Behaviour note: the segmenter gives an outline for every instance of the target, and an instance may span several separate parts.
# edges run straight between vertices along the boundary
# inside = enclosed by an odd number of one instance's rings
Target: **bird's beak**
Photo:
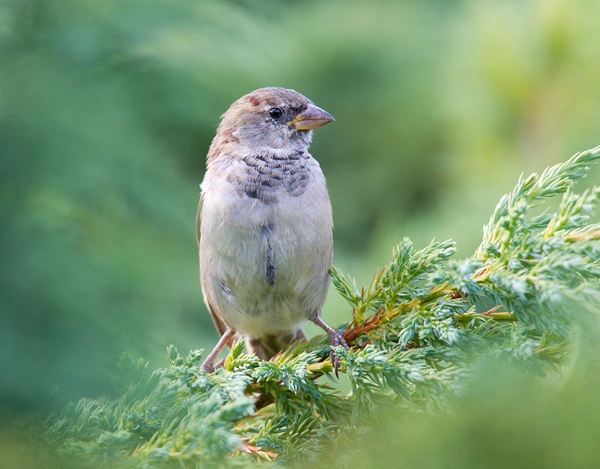
[[[304,111],[299,114],[292,120],[286,124],[293,126],[297,130],[311,130],[322,126],[335,120],[332,115],[320,108],[311,104]]]

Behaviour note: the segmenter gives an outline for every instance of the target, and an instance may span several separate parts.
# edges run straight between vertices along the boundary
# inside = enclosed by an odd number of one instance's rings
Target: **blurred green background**
[[[0,0],[0,418],[48,412],[56,398],[61,401],[112,394],[111,374],[122,351],[148,359],[152,368],[166,365],[166,346],[174,343],[181,351],[212,346],[217,339],[199,289],[195,227],[195,215],[206,153],[221,114],[240,96],[265,85],[294,88],[334,115],[337,122],[316,131],[311,153],[319,160],[328,180],[334,211],[335,264],[364,283],[376,268],[387,262],[393,245],[409,235],[419,247],[435,238],[456,238],[461,256],[470,254],[478,244],[482,228],[500,196],[511,189],[520,173],[536,171],[600,143],[600,4],[597,0],[479,1],[441,0],[361,1],[61,0]],[[323,313],[329,323],[349,321],[349,309],[333,291]]]

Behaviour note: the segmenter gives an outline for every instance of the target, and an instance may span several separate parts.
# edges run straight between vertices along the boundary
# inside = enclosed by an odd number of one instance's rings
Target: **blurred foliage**
[[[591,469],[600,466],[600,454],[597,450],[597,443],[600,433],[598,422],[600,415],[597,400],[598,377],[596,352],[593,365],[580,367],[562,383],[551,383],[517,373],[499,361],[488,361],[474,375],[474,379],[451,413],[430,415],[423,414],[407,418],[406,413],[390,411],[386,418],[372,423],[375,431],[353,441],[353,458],[348,458],[345,452],[334,453],[317,467],[329,468],[336,464],[340,467],[379,468],[402,468],[414,465],[424,469],[455,469],[498,468],[557,469],[567,467],[581,469]],[[590,359],[589,354],[582,362]]]
[[[194,220],[205,155],[221,113],[238,97],[260,86],[283,86],[297,89],[338,118],[336,123],[317,132],[312,150],[328,177],[335,218],[336,265],[364,280],[405,234],[422,246],[433,237],[457,239],[464,255],[476,247],[482,226],[496,201],[521,171],[539,170],[566,154],[598,144],[600,81],[598,2],[593,0],[469,1],[252,1],[0,0],[0,416],[48,410],[51,390],[61,400],[112,393],[108,372],[123,351],[164,364],[162,349],[171,342],[184,351],[213,343],[216,336],[202,302],[198,281]],[[348,308],[334,296],[326,306],[325,315],[348,321]]]

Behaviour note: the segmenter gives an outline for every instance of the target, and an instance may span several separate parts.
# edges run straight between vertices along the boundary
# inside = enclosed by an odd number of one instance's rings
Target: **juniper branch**
[[[596,187],[576,194],[573,186],[600,157],[600,146],[527,178],[520,178],[515,188],[500,201],[484,229],[482,243],[472,257],[454,260],[454,241],[434,242],[417,251],[406,237],[393,250],[391,263],[377,270],[369,286],[360,288],[336,267],[331,267],[332,284],[353,310],[344,334],[352,350],[336,349],[342,370],[350,380],[352,392],[346,396],[320,379],[330,375],[329,346],[322,335],[302,344],[295,344],[268,363],[244,353],[242,341],[235,344],[220,369],[208,375],[200,366],[202,352],[196,350],[183,358],[173,346],[168,349],[169,367],[149,374],[146,364],[123,356],[121,366],[131,378],[124,385],[123,395],[117,400],[83,400],[49,419],[45,438],[47,454],[63,467],[69,462],[75,467],[98,467],[98,461],[109,467],[214,467],[251,464],[259,460],[304,465],[317,460],[337,445],[351,452],[345,443],[351,434],[366,430],[368,417],[401,407],[408,412],[436,412],[447,408],[485,356],[498,356],[522,369],[541,375],[560,372],[574,329],[597,319],[600,296],[600,225],[589,222],[600,199],[600,189]],[[562,199],[556,213],[529,214],[531,209],[560,194]]]

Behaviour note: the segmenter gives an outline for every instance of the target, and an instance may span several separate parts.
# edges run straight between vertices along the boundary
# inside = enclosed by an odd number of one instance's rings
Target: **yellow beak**
[[[297,130],[311,130],[322,126],[335,120],[332,115],[322,109],[310,104],[305,110],[296,116],[293,120],[286,123],[293,126]]]

